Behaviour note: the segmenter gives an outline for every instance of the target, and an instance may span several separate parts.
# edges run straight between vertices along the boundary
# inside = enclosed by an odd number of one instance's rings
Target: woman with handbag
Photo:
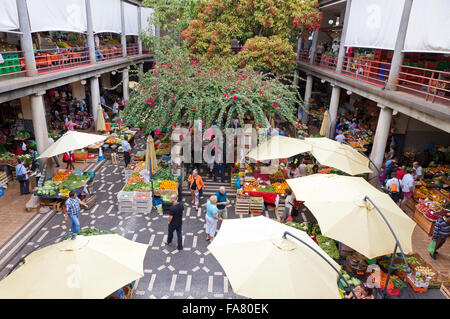
[[[23,161],[20,157],[18,160],[18,164],[15,168],[16,172],[16,176],[20,184],[20,191],[21,195],[25,195],[30,193],[29,190],[29,179],[28,175],[29,171],[23,164]]]
[[[193,172],[189,177],[188,180],[190,191],[191,189],[192,200],[192,204],[195,204],[197,211],[199,208],[199,199],[203,190],[205,188],[205,184],[195,168]]]

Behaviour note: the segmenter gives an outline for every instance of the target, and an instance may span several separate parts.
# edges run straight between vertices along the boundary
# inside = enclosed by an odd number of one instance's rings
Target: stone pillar
[[[309,108],[310,100],[312,92],[313,83],[313,79],[312,75],[308,74],[306,84],[304,101],[306,110],[304,110],[302,118],[302,122],[303,124],[307,124],[308,122]]]
[[[384,159],[384,156],[388,138],[391,124],[392,116],[392,109],[381,105],[379,105],[381,109],[378,120],[372,150],[370,156],[371,161],[375,164],[378,169],[380,169]],[[376,168],[375,168],[371,162],[371,168],[374,172],[371,177],[378,175]],[[371,180],[375,186],[378,180],[375,178]]]
[[[350,14],[351,0],[346,0],[346,5],[344,21],[341,38],[340,41],[340,46],[338,55],[338,59],[336,69],[336,73],[340,73],[342,69],[343,62],[345,54],[345,47],[344,45],[348,26],[349,14]]]
[[[399,29],[397,36],[392,60],[388,78],[386,86],[387,89],[391,90],[395,89],[401,64],[402,66],[404,55],[403,51],[406,36],[411,9],[413,0],[405,0],[404,6],[401,18]]]
[[[129,67],[128,67],[124,69],[122,73],[123,87],[123,100],[128,100],[129,98]]]
[[[318,39],[318,36],[319,30],[314,30],[312,36],[312,42],[309,59],[309,64],[313,64],[314,58],[315,53]]]
[[[30,100],[32,116],[33,126],[36,143],[37,150],[38,154],[42,154],[49,146],[48,141],[48,133],[47,124],[45,116],[45,109],[43,95],[45,94],[45,90],[34,95],[30,96]],[[45,167],[46,159],[40,161],[41,167]]]
[[[96,57],[94,36],[93,25],[92,17],[91,4],[91,0],[86,0],[85,3],[86,10],[87,28],[87,40],[90,62],[92,64],[96,63]]]
[[[30,98],[29,96],[25,96],[20,98],[22,115],[24,120],[33,120],[31,108]]]
[[[97,121],[97,111],[98,107],[100,104],[100,98],[99,79],[100,75],[96,75],[90,79],[91,91],[91,111],[93,115],[94,121],[94,125],[96,125]]]
[[[121,17],[121,43],[122,45],[123,57],[126,57],[127,55],[127,44],[126,39],[125,24],[124,5],[123,1],[120,1]]]
[[[141,6],[139,6],[138,9],[138,28],[139,34],[142,30],[141,11]],[[140,37],[140,35],[138,35],[138,51],[139,55],[142,55],[142,41]]]
[[[335,85],[332,85],[332,91],[329,108],[329,116],[328,120],[329,122],[326,137],[333,139],[334,137],[334,132],[335,130],[339,104],[341,88]]]
[[[22,34],[20,38],[21,40],[21,46],[24,53],[24,57],[26,68],[26,75],[30,77],[38,75],[37,71],[32,38],[31,29],[29,21],[26,0],[17,0],[16,4],[17,4],[18,15],[20,27]]]
[[[103,86],[103,88],[107,88],[111,87],[111,74],[110,72],[106,72],[101,75],[101,82]]]

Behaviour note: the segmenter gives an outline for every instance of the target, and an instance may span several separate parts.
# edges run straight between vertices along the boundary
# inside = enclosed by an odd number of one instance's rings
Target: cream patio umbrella
[[[255,160],[261,161],[266,160],[282,158],[288,158],[297,154],[306,152],[311,151],[312,147],[307,143],[304,140],[277,135],[272,137],[268,140],[262,143],[248,153],[247,156]]]
[[[139,278],[144,276],[143,263],[148,245],[137,243],[115,234],[106,234],[94,236],[78,236],[73,240],[65,240],[61,242],[35,251],[25,258],[25,263],[0,282],[0,299],[97,299],[106,297],[118,289]]]
[[[297,299],[339,299],[340,295],[337,283],[339,275],[340,266],[319,247],[306,233],[272,220],[263,216],[249,218],[224,220],[219,233],[208,247],[210,251],[222,266],[235,293],[250,298]],[[284,239],[283,234],[287,231],[315,249],[317,253],[292,236],[288,236]]]
[[[312,146],[311,154],[312,154],[320,164],[335,168],[336,168],[351,175],[356,175],[366,173],[372,173],[372,171],[369,167],[369,159],[365,156],[354,149],[350,145],[343,144],[325,137],[320,138],[306,138],[305,141]]]
[[[84,148],[92,144],[106,140],[107,136],[85,133],[74,131],[68,131],[54,143],[47,148],[37,159],[53,157],[66,152]]]
[[[105,118],[104,120],[103,110],[101,106],[99,105],[97,112],[97,116],[96,129],[98,131],[104,132],[106,131]]]
[[[292,179],[288,179],[287,182],[298,200],[304,201],[306,206],[316,218],[319,224],[322,234],[341,242],[369,258],[373,258],[384,255],[391,254],[397,249],[396,244],[400,244],[399,248],[403,251],[412,252],[412,233],[416,224],[406,215],[388,195],[378,190],[361,177],[342,176],[331,174],[315,174],[309,176]]]
[[[328,126],[328,111],[325,111],[322,123],[319,134],[322,136],[325,136]]]

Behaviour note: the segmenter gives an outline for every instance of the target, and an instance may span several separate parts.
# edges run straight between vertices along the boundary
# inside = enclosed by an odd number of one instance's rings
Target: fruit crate
[[[150,192],[143,192],[135,191],[134,194],[134,202],[136,205],[140,205],[142,206],[146,205],[152,201],[152,193]]]
[[[251,214],[258,214],[256,215],[262,214],[262,213],[264,209],[264,201],[262,197],[251,197],[249,201],[249,210]]]
[[[249,214],[249,199],[238,198],[236,199],[235,210],[235,214]]]
[[[447,299],[450,299],[450,282],[443,282],[441,285],[440,290]]]
[[[145,207],[141,207],[137,206],[135,208],[135,213],[140,214],[150,214],[152,210],[152,206],[151,204]]]
[[[408,282],[415,292],[422,293],[426,293],[428,290],[428,283],[424,283],[416,281],[413,277],[412,274],[408,274],[406,278],[407,283]]]
[[[129,203],[130,205],[134,202],[134,198],[135,196],[134,192],[130,192],[120,191],[117,196],[119,203]]]

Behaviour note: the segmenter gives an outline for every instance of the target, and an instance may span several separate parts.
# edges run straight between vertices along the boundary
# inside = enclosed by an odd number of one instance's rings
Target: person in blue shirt
[[[227,206],[230,202],[227,198],[226,190],[224,186],[221,186],[219,190],[219,191],[216,192],[217,201],[217,205],[219,216],[222,218],[227,218],[227,209],[226,204]]]
[[[222,221],[223,219],[219,217],[218,216],[217,200],[217,196],[213,195],[209,199],[206,206],[206,241],[210,241],[210,242],[214,239],[217,228],[217,225],[218,221]]]
[[[28,175],[29,171],[23,164],[23,159],[19,158],[18,161],[18,165],[15,166],[16,176],[19,181],[20,185],[20,191],[21,195],[25,195],[30,193],[29,190],[29,179]]]
[[[80,205],[86,208],[87,210],[88,206],[86,204],[79,199],[74,191],[69,192],[69,198],[66,200],[65,205],[65,221],[67,221],[69,217],[70,218],[72,222],[71,231],[73,234],[79,233],[80,231],[79,212],[80,214]],[[74,239],[75,237],[71,238]]]

